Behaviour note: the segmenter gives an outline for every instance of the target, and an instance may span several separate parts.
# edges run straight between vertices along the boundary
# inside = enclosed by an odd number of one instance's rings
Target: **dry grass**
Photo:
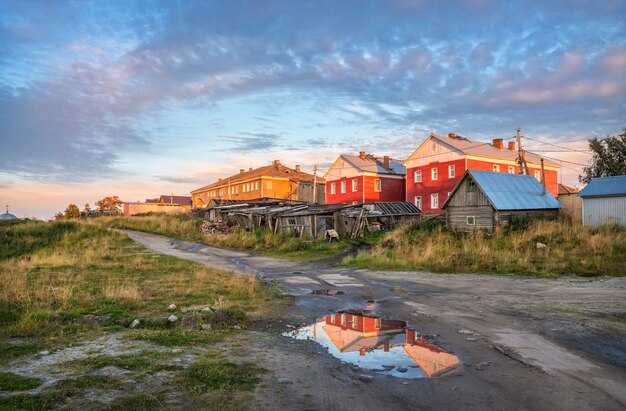
[[[562,221],[534,221],[524,230],[513,231],[500,228],[494,233],[479,231],[468,233],[449,232],[444,227],[421,227],[417,225],[402,228],[387,234],[379,244],[369,251],[346,259],[345,264],[356,267],[387,269],[422,269],[440,272],[489,272],[509,274],[513,273],[548,276],[573,274],[584,275],[626,275],[626,231],[613,227],[595,229]],[[546,249],[537,249],[537,242],[548,245]]]

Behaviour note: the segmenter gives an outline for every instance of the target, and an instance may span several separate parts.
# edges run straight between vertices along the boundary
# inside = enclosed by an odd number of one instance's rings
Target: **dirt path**
[[[590,280],[582,278],[543,279],[461,274],[445,275],[422,272],[380,272],[336,268],[289,262],[175,240],[144,233],[125,231],[128,236],[151,250],[242,274],[254,274],[263,279],[280,283],[288,293],[297,296],[295,306],[280,319],[284,325],[311,324],[317,318],[339,310],[364,308],[374,300],[378,313],[384,318],[404,320],[449,352],[453,352],[463,360],[463,367],[442,378],[409,380],[364,373],[334,358],[311,341],[297,341],[274,334],[261,333],[247,340],[245,354],[257,358],[270,372],[255,393],[259,408],[272,409],[278,404],[284,409],[373,409],[401,407],[407,409],[624,409],[626,405],[626,278],[603,278]],[[343,295],[309,295],[311,290],[341,290]],[[232,355],[242,356],[241,349]]]

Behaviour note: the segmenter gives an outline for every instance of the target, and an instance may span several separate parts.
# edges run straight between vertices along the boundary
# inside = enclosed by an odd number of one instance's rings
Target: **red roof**
[[[158,200],[158,203],[177,204],[177,205],[190,206],[192,205],[192,201],[190,196],[183,196],[165,195],[161,195]]]

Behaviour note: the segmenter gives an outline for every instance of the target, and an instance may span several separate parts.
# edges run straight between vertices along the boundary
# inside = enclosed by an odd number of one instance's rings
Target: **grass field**
[[[0,390],[14,392],[14,396],[0,396],[0,409],[44,409],[66,405],[80,408],[81,388],[116,393],[114,402],[102,406],[117,409],[139,408],[164,400],[159,393],[117,392],[125,385],[123,375],[106,378],[91,373],[105,367],[132,371],[134,380],[148,379],[160,372],[171,373],[181,391],[190,394],[182,399],[191,403],[224,379],[224,384],[219,386],[220,395],[253,387],[258,368],[229,363],[215,354],[205,371],[200,370],[211,383],[202,391],[185,377],[191,373],[173,364],[172,348],[201,350],[245,328],[249,318],[270,315],[289,302],[274,295],[254,278],[234,275],[171,257],[151,254],[122,235],[95,224],[76,222],[56,222],[50,223],[22,221],[0,225],[0,382]],[[60,372],[69,377],[50,384],[51,376],[12,372],[14,368],[26,370],[29,362],[42,360],[67,351]],[[231,377],[219,365],[222,361],[226,367],[247,367],[249,377],[243,385],[229,384]],[[116,355],[107,352],[110,337],[114,343]],[[139,325],[131,330],[129,326],[134,319],[140,319]],[[166,319],[173,314],[180,318],[174,324]],[[175,304],[178,308],[169,310],[169,304]]]
[[[534,221],[516,229],[500,229],[493,233],[478,231],[468,233],[450,232],[440,225],[422,223],[405,227],[386,234],[379,243],[369,251],[344,259],[344,265],[356,268],[406,270],[420,269],[437,272],[518,274],[540,276],[578,275],[589,276],[603,275],[618,276],[626,275],[626,231],[613,226],[595,229],[562,221]],[[537,248],[537,243],[545,244],[546,248]]]
[[[348,246],[347,242],[329,242],[322,239],[301,239],[292,237],[282,233],[274,234],[264,228],[256,228],[249,233],[244,230],[236,230],[227,234],[216,234],[209,236],[203,236],[200,229],[203,220],[180,216],[151,215],[153,216],[114,217],[103,217],[94,219],[93,223],[106,227],[143,231],[188,241],[199,242],[218,247],[259,252],[275,257],[299,261],[317,259],[334,256],[346,250]]]

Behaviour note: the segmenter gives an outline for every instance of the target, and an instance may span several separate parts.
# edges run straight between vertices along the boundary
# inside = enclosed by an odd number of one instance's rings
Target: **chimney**
[[[390,160],[389,156],[385,155],[383,158],[384,162],[383,163],[385,169],[389,169],[390,167]]]
[[[453,138],[453,139],[457,137],[457,134],[455,133],[449,133],[448,136],[449,138]]]
[[[240,174],[243,174],[245,170],[244,169],[240,169]]]
[[[301,165],[296,165],[295,168],[296,172],[300,172],[301,171],[300,166]]]
[[[493,139],[493,146],[498,149],[502,150],[504,149],[503,140],[502,138],[496,138],[498,139]]]
[[[359,349],[359,355],[361,356],[365,356],[367,351],[368,350],[364,347],[363,347]]]
[[[250,166],[248,171],[252,171],[254,169],[251,167]]]
[[[280,165],[280,160],[275,160],[274,159],[273,164],[276,166]]]
[[[366,153],[365,151],[361,151],[359,152],[359,156],[361,159],[365,159],[366,157]]]
[[[509,142],[508,143],[508,150],[513,151],[517,150],[516,149],[515,146],[515,142],[513,141]]]

